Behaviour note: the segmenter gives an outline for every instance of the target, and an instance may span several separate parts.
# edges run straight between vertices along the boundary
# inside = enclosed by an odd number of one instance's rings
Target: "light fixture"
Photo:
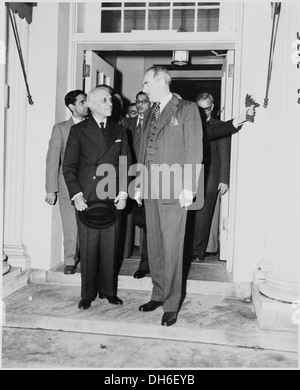
[[[175,50],[174,52],[173,50],[172,62],[170,62],[174,65],[183,66],[188,64],[189,60],[189,51],[181,51]]]

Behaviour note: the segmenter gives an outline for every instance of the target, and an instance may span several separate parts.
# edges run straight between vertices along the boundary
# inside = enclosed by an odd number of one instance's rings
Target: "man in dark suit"
[[[84,213],[90,204],[106,198],[104,191],[99,192],[104,179],[104,173],[98,173],[105,165],[114,168],[115,176],[108,178],[108,194],[111,190],[113,194],[107,195],[106,201],[114,203],[117,210],[125,209],[127,198],[127,169],[131,159],[128,144],[126,129],[109,118],[112,113],[112,97],[107,88],[99,86],[88,93],[87,102],[92,114],[82,123],[72,126],[67,144],[63,166],[63,170],[70,197],[74,202],[77,213],[77,218],[81,258],[81,299],[78,305],[79,308],[88,309],[98,293],[100,299],[106,298],[111,304],[122,305],[122,300],[117,297],[117,257],[119,230],[119,218],[110,226],[104,229],[91,228],[81,221],[79,213]]]
[[[147,241],[146,226],[144,205],[138,206],[135,201],[132,206],[132,210],[127,213],[127,227],[124,252],[128,253],[132,252],[134,237],[134,222],[139,218],[138,223],[142,230],[141,238],[140,251],[141,258],[138,269],[134,274],[133,277],[137,279],[145,277],[150,271],[148,262]],[[144,129],[144,116],[149,111],[151,104],[146,94],[141,90],[136,96],[136,104],[138,115],[137,117],[129,118],[124,119],[124,126],[130,130],[130,136],[129,141],[134,164],[136,163],[139,155],[140,143],[141,136]]]
[[[45,201],[50,205],[55,205],[58,195],[60,212],[62,220],[64,253],[64,274],[75,274],[79,258],[79,250],[77,228],[75,212],[74,208],[70,201],[67,187],[63,176],[62,167],[66,145],[71,126],[84,120],[88,113],[86,101],[86,94],[80,90],[75,90],[67,93],[65,97],[65,104],[73,115],[66,121],[61,122],[54,125],[49,143],[46,161],[46,194]]]
[[[203,96],[200,95],[201,99],[196,98],[203,124],[203,137],[204,153],[203,157],[204,171],[204,204],[201,209],[193,211],[195,219],[194,222],[193,253],[192,262],[203,262],[206,248],[209,236],[209,229],[218,192],[218,183],[220,183],[219,168],[215,161],[212,161],[211,149],[216,147],[215,140],[219,140],[240,130],[243,124],[248,121],[251,117],[255,115],[255,106],[253,105],[245,109],[240,116],[228,121],[224,122],[219,121],[211,117],[211,112],[213,108],[213,102],[210,96],[205,95]],[[219,141],[223,143],[223,148],[226,141]]]
[[[152,67],[146,71],[143,81],[143,90],[154,104],[152,109],[146,115],[144,122],[145,130],[141,138],[139,158],[139,163],[144,164],[147,169],[150,179],[150,187],[145,183],[141,182],[141,188],[136,190],[135,199],[139,202],[143,199],[145,204],[149,262],[150,270],[153,286],[151,300],[138,309],[144,312],[152,311],[162,305],[164,312],[161,323],[164,326],[170,326],[176,323],[182,292],[182,263],[187,207],[193,202],[193,198],[196,192],[196,181],[188,183],[186,188],[170,174],[168,180],[157,181],[154,172],[157,166],[163,167],[163,175],[164,169],[176,165],[179,169],[179,175],[181,179],[184,172],[183,168],[186,163],[195,166],[202,163],[202,129],[199,111],[195,103],[179,99],[170,92],[171,77],[166,69],[162,67]],[[164,192],[169,185],[170,195]],[[149,199],[146,195],[148,189]]]
[[[198,263],[203,262],[209,237],[210,228],[218,195],[222,196],[228,189],[229,184],[230,162],[230,153],[231,137],[229,136],[211,140],[209,141],[206,136],[206,130],[213,126],[221,124],[222,122],[212,117],[211,114],[213,110],[213,96],[207,93],[202,93],[196,97],[196,103],[200,109],[201,118],[204,131],[204,149],[203,153],[204,175],[205,196],[203,207],[199,210],[189,212],[194,214],[193,245],[192,262]],[[233,130],[235,130],[231,124]]]

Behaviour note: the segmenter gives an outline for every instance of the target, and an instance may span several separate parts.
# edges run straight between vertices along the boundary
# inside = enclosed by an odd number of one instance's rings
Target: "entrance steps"
[[[80,287],[76,286],[51,284],[29,283],[28,285],[4,300],[2,320],[4,327],[15,328],[39,329],[80,333],[109,335],[170,340],[258,349],[297,352],[297,334],[290,332],[269,331],[260,329],[255,316],[253,307],[251,303],[245,303],[242,299],[217,295],[208,295],[187,293],[178,316],[177,323],[169,328],[162,327],[160,323],[163,312],[161,307],[150,313],[139,312],[138,307],[150,299],[149,291],[120,289],[119,296],[124,302],[123,306],[110,305],[106,300],[96,299],[88,310],[79,310],[77,306],[80,296]]]

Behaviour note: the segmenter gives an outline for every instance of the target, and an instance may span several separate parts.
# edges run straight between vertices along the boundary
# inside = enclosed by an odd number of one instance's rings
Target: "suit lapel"
[[[114,144],[119,134],[119,130],[112,120],[108,119],[107,118],[106,129],[106,136],[102,138],[102,148],[97,158],[98,162],[110,149]]]
[[[98,125],[93,117],[94,116],[89,116],[87,120],[86,129],[86,133],[88,137],[92,139],[92,141],[98,145],[102,150],[104,138]]]
[[[178,99],[174,96],[172,98],[167,104],[159,117],[158,122],[158,130],[156,136],[156,138],[170,120],[171,120],[172,116],[174,116],[177,110],[178,103]]]

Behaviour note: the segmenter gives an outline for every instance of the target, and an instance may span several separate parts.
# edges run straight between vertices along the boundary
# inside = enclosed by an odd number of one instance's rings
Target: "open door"
[[[221,113],[220,118],[222,121],[226,121],[232,119],[233,94],[234,74],[234,50],[229,50],[225,59],[222,70],[221,91]],[[232,269],[232,263],[229,257],[229,242],[228,238],[229,214],[229,207],[230,187],[229,191],[221,197],[220,204],[219,232],[220,254],[220,260],[227,261],[227,270],[230,272]]]
[[[104,84],[114,87],[114,68],[94,52],[89,50],[85,50],[84,53],[83,76],[83,90],[87,93],[98,85],[100,84]]]

